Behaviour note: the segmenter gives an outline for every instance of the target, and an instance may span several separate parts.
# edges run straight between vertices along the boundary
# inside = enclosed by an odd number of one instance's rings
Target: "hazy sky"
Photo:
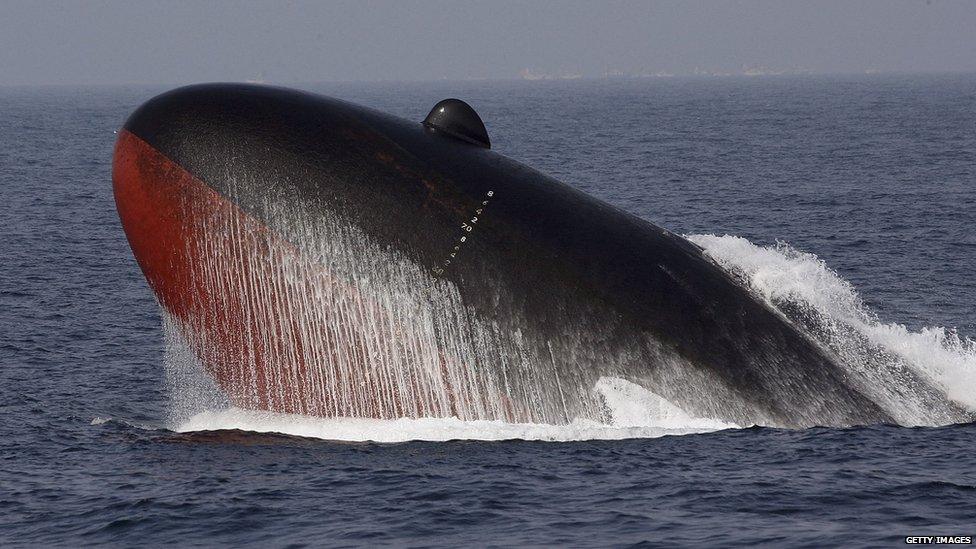
[[[515,77],[526,67],[537,74],[574,73],[598,77],[606,71],[689,73],[697,69],[714,72],[739,72],[750,67],[811,72],[914,71],[976,71],[976,0],[773,1],[519,2],[480,1],[270,2],[75,1],[71,2],[0,0],[0,84],[183,83],[197,81],[257,79],[283,83],[343,80],[411,80]]]

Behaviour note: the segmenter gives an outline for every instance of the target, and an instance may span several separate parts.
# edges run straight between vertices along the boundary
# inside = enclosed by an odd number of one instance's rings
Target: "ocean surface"
[[[164,89],[137,87],[0,89],[0,546],[176,545],[295,546],[677,545],[892,546],[913,535],[976,536],[976,424],[883,426],[794,430],[690,422],[679,415],[648,424],[547,426],[449,420],[322,420],[220,410],[176,420],[182,396],[167,376],[167,346],[160,311],[129,250],[115,211],[110,181],[114,132],[139,104]],[[470,102],[485,120],[495,150],[691,239],[771,303],[793,302],[814,308],[849,335],[903,359],[963,405],[976,410],[976,153],[976,75],[863,76],[339,84],[302,86],[419,121],[437,100],[454,96]]]

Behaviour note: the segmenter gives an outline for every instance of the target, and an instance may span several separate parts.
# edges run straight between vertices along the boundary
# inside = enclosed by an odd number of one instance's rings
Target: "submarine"
[[[596,387],[605,379],[617,379],[640,386],[694,416],[735,422],[790,427],[892,423],[892,416],[840,367],[837,357],[716,264],[694,243],[493,151],[485,125],[472,107],[457,98],[440,101],[422,122],[406,120],[347,102],[297,90],[250,84],[205,84],[179,88],[153,98],[134,111],[119,131],[113,159],[113,189],[120,220],[135,258],[163,310],[231,403],[242,408],[327,417],[435,417],[559,424],[581,419],[607,421],[607,404]]]

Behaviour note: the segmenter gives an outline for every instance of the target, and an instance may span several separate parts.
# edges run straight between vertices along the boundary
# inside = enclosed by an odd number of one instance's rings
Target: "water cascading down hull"
[[[481,120],[463,102],[441,102],[422,125],[326,97],[285,89],[252,85],[212,84],[177,89],[152,99],[134,113],[119,132],[114,161],[114,192],[123,228],[149,284],[195,354],[234,404],[243,408],[334,417],[448,417],[562,424],[577,418],[603,420],[607,412],[595,385],[604,376],[639,384],[696,416],[783,426],[888,422],[891,416],[851,385],[831,355],[712,263],[696,245],[491,151]]]

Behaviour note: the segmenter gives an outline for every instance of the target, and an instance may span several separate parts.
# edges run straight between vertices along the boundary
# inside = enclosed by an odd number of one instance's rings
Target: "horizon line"
[[[48,88],[81,87],[101,88],[116,87],[179,87],[207,83],[246,83],[275,86],[319,85],[328,84],[413,84],[459,82],[522,82],[530,84],[583,81],[587,82],[604,81],[657,81],[680,80],[791,78],[845,76],[863,76],[867,77],[896,76],[976,75],[976,69],[939,69],[935,70],[877,70],[817,72],[813,71],[775,72],[754,74],[740,73],[686,73],[643,75],[613,74],[615,75],[527,78],[518,76],[504,77],[453,77],[406,79],[335,79],[313,80],[298,79],[292,80],[219,79],[207,80],[180,80],[151,82],[139,81],[100,83],[69,82],[65,83],[46,82],[42,83],[0,83],[0,88]]]

